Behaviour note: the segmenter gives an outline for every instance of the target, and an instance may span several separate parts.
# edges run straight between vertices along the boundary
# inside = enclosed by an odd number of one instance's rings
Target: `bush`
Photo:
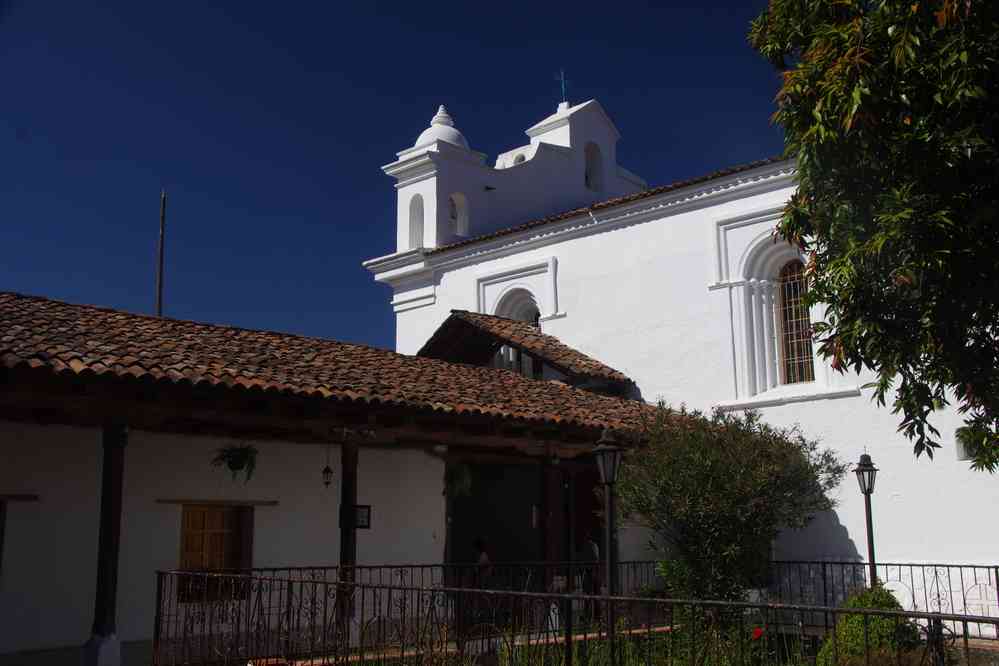
[[[816,513],[833,508],[831,493],[847,469],[831,451],[804,437],[800,431],[766,425],[754,411],[741,415],[674,410],[660,403],[653,419],[643,425],[642,445],[626,456],[619,471],[617,487],[622,513],[655,533],[653,546],[662,556],[657,572],[664,582],[667,595],[677,598],[740,600],[765,577],[770,545],[782,529],[804,527]]]
[[[826,638],[816,659],[816,666],[853,663],[854,658],[864,659],[865,649],[873,656],[891,657],[914,647],[919,643],[918,628],[912,621],[894,617],[868,616],[853,613],[839,615],[835,632]],[[845,609],[903,610],[893,594],[878,583],[876,585],[853,596],[843,605]]]

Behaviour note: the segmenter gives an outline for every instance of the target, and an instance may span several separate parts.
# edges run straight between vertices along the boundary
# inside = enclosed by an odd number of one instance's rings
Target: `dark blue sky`
[[[523,130],[552,112],[559,98],[553,72],[566,68],[571,102],[599,98],[623,134],[618,161],[655,185],[780,153],[781,133],[769,124],[778,78],[745,43],[748,24],[765,0],[691,3],[568,3],[400,2],[258,3],[242,1],[208,9],[203,2],[152,3],[132,0],[100,3],[0,0],[0,289],[144,312],[152,311],[159,189],[169,192],[166,315],[393,346],[395,326],[387,288],[375,284],[360,262],[394,250],[395,202],[392,181],[378,169],[414,140],[443,102],[473,147],[490,155],[525,143]]]

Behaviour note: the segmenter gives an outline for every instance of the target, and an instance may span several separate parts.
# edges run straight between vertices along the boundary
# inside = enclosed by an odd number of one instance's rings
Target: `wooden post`
[[[105,425],[102,432],[103,459],[97,573],[94,619],[92,629],[93,635],[105,637],[116,633],[117,587],[121,516],[122,510],[122,492],[125,446],[127,442],[127,429],[120,425]]]
[[[356,443],[343,442],[341,448],[341,491],[340,514],[340,564],[341,580],[347,580],[344,576],[346,566],[348,570],[349,580],[353,580],[353,568],[356,564],[357,555],[355,507],[357,503],[357,495],[358,483],[357,477],[358,467],[358,448]]]
[[[120,646],[116,637],[117,593],[122,505],[122,494],[125,447],[127,443],[127,428],[119,424],[106,424],[102,430],[102,447],[103,453],[96,584],[92,637],[84,649],[84,664],[120,664]]]
[[[344,441],[341,444],[341,470],[340,527],[340,553],[338,575],[340,583],[337,598],[338,631],[344,650],[349,644],[349,619],[352,614],[352,597],[355,590],[351,584],[355,579],[355,566],[357,562],[356,523],[355,509],[357,498],[358,447],[356,443]]]

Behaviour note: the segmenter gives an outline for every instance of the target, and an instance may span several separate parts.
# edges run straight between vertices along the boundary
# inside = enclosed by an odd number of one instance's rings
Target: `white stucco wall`
[[[89,636],[93,613],[97,550],[100,476],[100,436],[97,430],[49,426],[45,428],[0,422],[0,445],[3,451],[0,467],[0,494],[38,494],[41,501],[9,503],[0,573],[0,654],[16,650],[76,643],[81,645]]]
[[[150,639],[155,607],[155,570],[178,568],[180,560],[181,505],[157,503],[157,499],[278,501],[278,505],[254,508],[253,566],[335,565],[339,556],[339,449],[331,447],[331,465],[338,473],[329,489],[322,485],[320,471],[325,464],[325,450],[321,446],[274,442],[252,442],[260,450],[256,472],[250,482],[233,481],[227,471],[208,465],[217,447],[238,442],[206,437],[186,437],[131,430],[126,450],[118,602],[118,631],[122,641]],[[0,422],[0,435],[6,462],[0,469],[0,493],[35,493],[41,501],[9,505],[0,588],[0,653],[81,644],[88,638],[93,617],[100,493],[101,453],[100,431]],[[395,561],[425,562],[440,561],[443,550],[444,504],[441,494],[442,462],[421,451],[362,448],[359,453],[359,503],[372,505],[372,529],[358,531],[358,562],[371,564]]]
[[[897,417],[871,403],[870,392],[859,388],[867,379],[838,374],[817,359],[815,383],[750,391],[752,363],[744,314],[749,286],[742,281],[756,251],[768,252],[774,216],[792,192],[792,181],[774,165],[736,178],[724,179],[620,209],[601,210],[596,220],[584,217],[423,259],[433,274],[433,293],[413,307],[397,308],[397,345],[400,352],[415,353],[454,308],[491,312],[489,298],[482,298],[484,280],[496,291],[517,282],[535,294],[542,311],[542,330],[634,378],[644,399],[703,409],[719,406],[759,408],[768,422],[781,425],[799,424],[805,433],[834,448],[846,462],[854,463],[866,446],[880,469],[874,503],[877,555],[881,561],[929,561],[991,563],[999,562],[999,532],[982,528],[982,511],[999,504],[999,487],[989,475],[968,470],[968,462],[958,460],[952,436],[960,418],[952,408],[933,417],[945,443],[933,461],[913,458],[911,443],[896,433]],[[838,491],[840,504],[834,515],[823,516],[804,534],[786,535],[777,545],[777,555],[784,558],[866,556],[863,503],[852,474]],[[643,557],[645,538],[637,531],[623,539],[623,557]],[[558,268],[553,273],[503,278],[520,267],[548,263]],[[556,293],[557,307],[546,307],[549,292]]]

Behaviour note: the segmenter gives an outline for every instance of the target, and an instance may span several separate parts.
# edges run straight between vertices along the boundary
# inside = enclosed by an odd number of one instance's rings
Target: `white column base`
[[[108,636],[93,635],[83,647],[83,666],[121,666],[121,646],[116,634]]]

